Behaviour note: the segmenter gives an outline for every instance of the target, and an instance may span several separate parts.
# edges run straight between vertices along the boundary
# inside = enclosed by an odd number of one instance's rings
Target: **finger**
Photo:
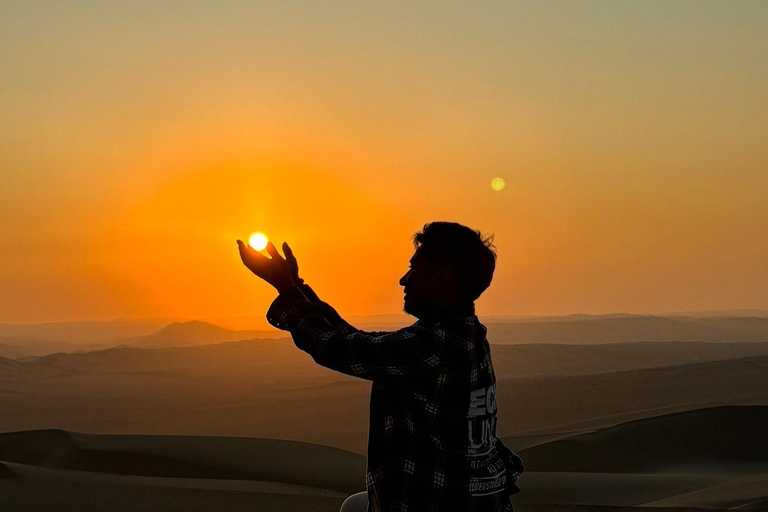
[[[296,259],[291,249],[288,245],[287,242],[283,242],[282,246],[286,259],[290,261],[296,261]]]
[[[271,241],[268,241],[266,249],[272,257],[272,259],[276,259],[283,260],[284,258],[280,255],[278,251],[274,245]]]

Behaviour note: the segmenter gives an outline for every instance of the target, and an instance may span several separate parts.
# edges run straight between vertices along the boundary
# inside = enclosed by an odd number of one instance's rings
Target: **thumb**
[[[284,254],[289,261],[295,261],[295,257],[291,249],[288,245],[287,242],[283,242],[282,246]]]

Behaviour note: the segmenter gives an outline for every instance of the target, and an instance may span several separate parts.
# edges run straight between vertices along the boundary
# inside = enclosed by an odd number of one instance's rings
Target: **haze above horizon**
[[[494,235],[499,258],[493,283],[477,303],[478,316],[552,316],[582,313],[766,309],[768,305],[768,150],[764,120],[768,117],[768,2],[558,2],[465,4],[452,2],[361,4],[328,1],[297,10],[293,4],[153,2],[125,5],[78,1],[46,4],[13,3],[0,6],[0,112],[0,323],[25,323],[141,317],[262,317],[276,292],[241,266],[235,241],[260,230],[277,244],[288,240],[298,259],[303,279],[345,316],[396,314],[402,310],[400,279],[412,254],[411,235],[429,221],[451,220]],[[489,184],[502,177],[506,187],[496,192]]]

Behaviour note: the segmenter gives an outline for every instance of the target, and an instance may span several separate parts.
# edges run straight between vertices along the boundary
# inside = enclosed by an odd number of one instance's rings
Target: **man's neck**
[[[444,307],[419,319],[425,322],[434,323],[449,318],[470,317],[475,315],[475,307],[474,302],[470,302],[471,303],[456,304]]]

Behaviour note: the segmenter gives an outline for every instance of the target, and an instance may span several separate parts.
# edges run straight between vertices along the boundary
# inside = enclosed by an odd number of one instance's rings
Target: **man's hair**
[[[493,234],[484,238],[479,230],[475,230],[454,222],[432,222],[424,225],[423,230],[413,235],[413,242],[415,249],[423,247],[422,251],[431,263],[445,264],[452,270],[457,287],[457,292],[461,300],[475,301],[489,286],[492,280],[497,255],[492,242]]]

